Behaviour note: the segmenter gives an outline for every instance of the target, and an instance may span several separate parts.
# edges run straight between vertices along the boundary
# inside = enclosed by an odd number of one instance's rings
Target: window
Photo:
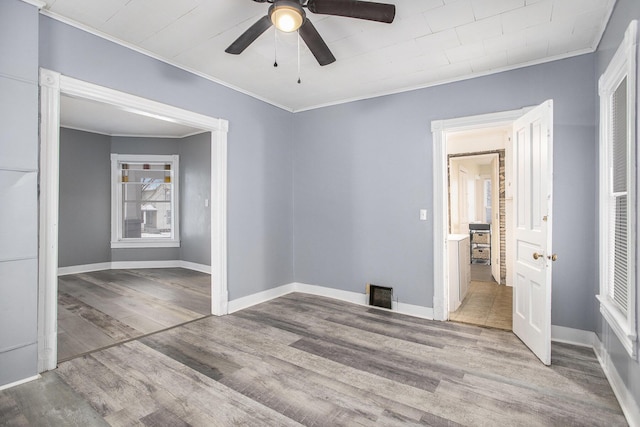
[[[491,179],[485,179],[483,183],[484,195],[483,200],[484,198],[484,222],[488,223],[492,223],[492,183]]]
[[[179,157],[175,155],[129,155],[111,154],[112,194],[112,235],[111,248],[152,247],[176,247],[180,246],[177,215],[178,211],[178,200]]]
[[[636,262],[636,120],[636,78],[637,21],[633,21],[625,34],[625,38],[599,82],[600,108],[600,242],[599,246],[600,280],[600,311],[631,357],[635,358],[637,351],[636,308],[636,296],[637,288],[635,268]]]

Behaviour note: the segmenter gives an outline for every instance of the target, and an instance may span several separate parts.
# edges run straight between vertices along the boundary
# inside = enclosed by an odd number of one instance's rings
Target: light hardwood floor
[[[79,355],[202,317],[211,313],[210,291],[211,287],[211,275],[179,268],[145,269],[109,270],[60,276],[58,283],[58,361],[68,360]]]
[[[0,418],[8,425],[122,425],[282,426],[297,425],[320,426],[360,425],[503,426],[626,426],[621,410],[592,350],[563,344],[552,345],[552,367],[543,366],[511,332],[453,323],[430,321],[316,296],[295,293],[222,317],[208,317],[65,362],[39,380],[0,392]]]

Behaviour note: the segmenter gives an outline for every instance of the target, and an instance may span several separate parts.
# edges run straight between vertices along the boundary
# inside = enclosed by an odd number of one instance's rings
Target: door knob
[[[558,257],[557,254],[552,254],[551,256],[547,256],[547,258],[554,262],[557,261]]]
[[[534,260],[538,260],[541,256],[542,258],[542,255],[536,252],[533,253],[533,258]]]

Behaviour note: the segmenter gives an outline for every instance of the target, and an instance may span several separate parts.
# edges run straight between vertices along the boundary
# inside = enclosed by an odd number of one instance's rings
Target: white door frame
[[[448,258],[447,254],[448,218],[447,169],[447,158],[446,139],[447,133],[493,127],[504,126],[511,126],[514,121],[534,107],[526,107],[521,109],[445,120],[432,121],[431,126],[433,141],[433,233],[434,257],[433,261],[434,275],[434,286],[433,315],[435,320],[445,321],[449,319],[448,294]]]
[[[39,229],[38,351],[38,372],[54,369],[57,363],[57,327],[59,178],[59,146],[60,98],[61,94],[104,103],[128,111],[178,123],[211,132],[211,312],[215,315],[225,315],[228,311],[227,266],[227,144],[228,122],[223,119],[214,118],[68,77],[47,69],[40,69],[40,104],[41,120],[40,124]]]

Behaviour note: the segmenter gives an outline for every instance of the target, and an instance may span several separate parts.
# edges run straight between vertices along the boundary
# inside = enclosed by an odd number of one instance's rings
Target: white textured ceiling
[[[307,14],[337,59],[335,63],[321,67],[302,42],[300,61],[302,83],[298,84],[297,34],[277,33],[271,27],[239,56],[224,53],[225,48],[256,21],[267,13],[268,3],[257,3],[251,0],[47,0],[44,13],[116,40],[166,61],[228,85],[278,106],[294,111],[433,85],[594,51],[616,0],[378,0],[396,5],[396,18],[392,25],[341,17]],[[276,38],[278,68],[273,67]]]

